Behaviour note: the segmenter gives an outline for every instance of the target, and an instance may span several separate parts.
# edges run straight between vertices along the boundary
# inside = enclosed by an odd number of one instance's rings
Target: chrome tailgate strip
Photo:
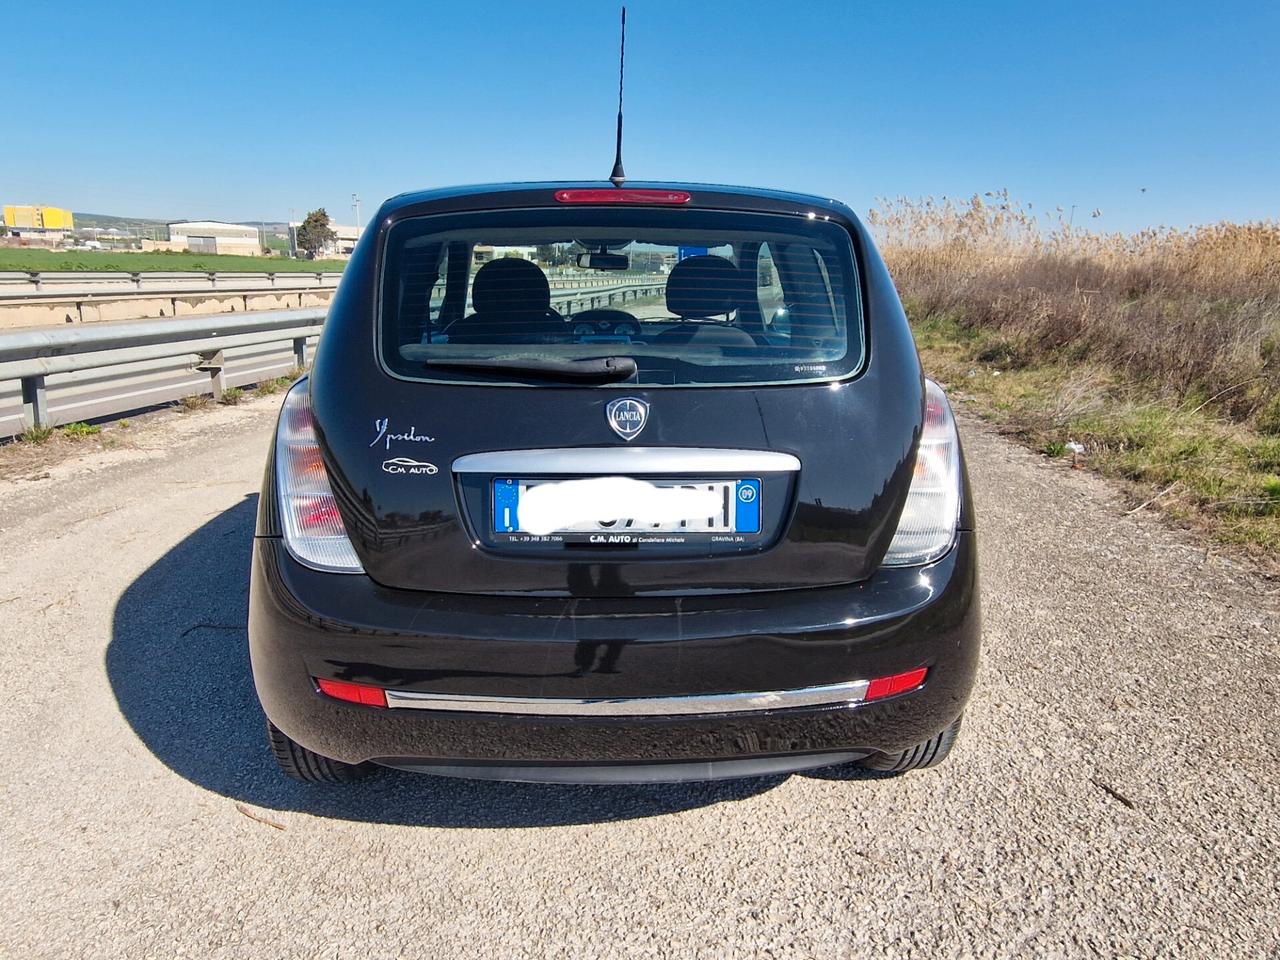
[[[752,475],[758,473],[798,472],[801,466],[800,460],[793,455],[772,451],[702,448],[660,447],[581,447],[497,451],[464,455],[452,463],[454,473],[478,473],[508,475],[529,474],[615,474],[626,475],[649,474],[721,474]]]

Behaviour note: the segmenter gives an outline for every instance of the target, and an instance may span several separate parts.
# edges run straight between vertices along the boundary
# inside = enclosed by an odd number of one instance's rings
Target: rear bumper
[[[591,599],[485,597],[389,590],[366,577],[318,573],[293,562],[276,537],[255,540],[249,632],[255,682],[266,713],[287,735],[324,756],[451,774],[534,780],[669,780],[782,772],[906,748],[936,734],[963,712],[976,672],[980,631],[974,534],[963,531],[949,555],[927,567],[880,571],[865,583],[835,588],[703,597]],[[333,700],[316,692],[314,677],[387,687],[399,707],[380,709]],[[923,688],[870,704],[852,702],[859,682],[928,666]],[[785,694],[836,686],[832,699],[792,699]],[[737,693],[782,693],[767,703],[740,700]],[[662,702],[709,706],[666,714]],[[537,712],[520,712],[519,700],[539,701]],[[574,702],[607,706],[573,710]]]

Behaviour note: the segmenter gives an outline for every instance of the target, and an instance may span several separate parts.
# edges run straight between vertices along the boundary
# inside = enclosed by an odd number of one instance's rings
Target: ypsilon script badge
[[[606,416],[609,426],[626,441],[630,441],[642,431],[648,419],[649,403],[635,398],[620,398],[609,402],[606,407]]]

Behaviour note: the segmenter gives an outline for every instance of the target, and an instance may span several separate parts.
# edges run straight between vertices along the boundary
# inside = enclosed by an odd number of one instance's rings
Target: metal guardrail
[[[291,341],[297,366],[306,366],[307,339],[318,335],[328,310],[313,308],[117,323],[81,324],[0,334],[0,381],[20,381],[25,426],[46,427],[50,422],[46,383],[48,376],[154,360],[188,358],[193,369],[209,373],[211,390],[216,400],[226,388],[224,351],[229,348]],[[581,285],[552,291],[552,304],[567,316],[579,310],[620,306],[662,293],[666,278],[657,278]]]
[[[195,314],[316,307],[322,306],[337,287],[342,274],[317,272],[266,273],[240,272],[166,272],[144,273],[106,272],[0,272],[0,326],[30,326],[43,323],[92,323],[148,317],[156,318]]]
[[[327,313],[324,309],[269,311],[231,317],[224,315],[175,320],[93,325],[0,334],[0,380],[19,380],[21,385],[25,426],[45,427],[50,423],[45,378],[50,375],[159,359],[189,358],[192,368],[209,373],[212,393],[217,400],[226,388],[223,353],[227,348],[291,341],[297,366],[305,366],[307,338],[318,334]]]
[[[557,307],[563,313],[575,313],[575,305],[581,309],[605,308],[620,305],[647,297],[661,294],[665,289],[665,277],[654,280],[649,279],[615,282],[597,286],[580,286],[567,290],[557,290],[553,288],[551,298],[553,307]]]
[[[623,283],[654,280],[655,276],[651,274],[645,274],[638,277],[634,274],[627,278],[621,279],[614,277],[600,277],[578,274],[566,275],[553,273],[548,275],[549,284],[552,290],[563,289],[571,289],[580,290],[613,286]]]
[[[54,271],[0,271],[0,302],[24,299],[42,300],[134,295],[217,292],[235,293],[278,290],[288,291],[336,287],[343,274],[332,272],[285,271],[269,272],[214,272],[192,271],[149,272],[101,271],[72,272]],[[642,281],[586,276],[560,276],[552,274],[548,279],[553,291],[607,288],[623,283],[649,281],[656,278],[644,277]]]
[[[83,271],[0,271],[0,301],[23,298],[70,297],[132,293],[166,293],[259,290],[292,290],[321,287],[336,288],[342,273],[314,271],[244,272],[195,271],[141,272]]]
[[[104,322],[147,317],[164,318],[195,314],[319,307],[336,288],[342,274],[306,272],[253,273],[227,272],[166,272],[144,273],[112,272],[0,272],[0,327],[45,324]],[[636,295],[635,288],[662,285],[662,275],[613,277],[553,275],[548,278],[556,303],[572,307],[577,304],[608,305]]]

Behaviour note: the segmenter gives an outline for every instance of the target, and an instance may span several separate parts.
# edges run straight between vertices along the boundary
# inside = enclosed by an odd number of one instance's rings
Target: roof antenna
[[[622,153],[623,119],[623,84],[625,61],[625,43],[626,9],[624,4],[621,14],[621,36],[619,82],[619,104],[617,118],[616,149],[615,160],[611,174],[609,178],[615,187],[620,187],[624,184],[626,179],[623,166]]]

